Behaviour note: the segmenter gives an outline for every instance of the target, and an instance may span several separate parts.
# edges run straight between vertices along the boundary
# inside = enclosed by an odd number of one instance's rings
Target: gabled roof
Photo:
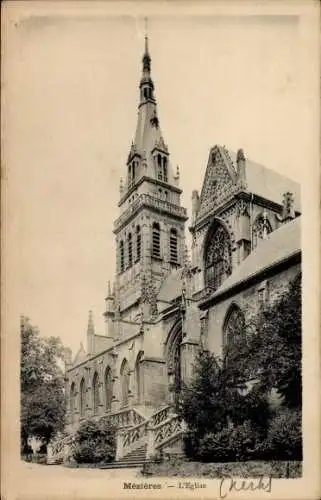
[[[182,290],[182,268],[175,270],[168,274],[168,275],[163,282],[158,293],[157,299],[160,301],[169,302],[181,296]]]
[[[218,297],[224,292],[256,275],[261,273],[268,268],[279,263],[296,254],[300,253],[301,245],[301,217],[297,217],[291,221],[286,223],[276,230],[270,233],[265,240],[261,240],[256,248],[250,254],[234,271],[224,283],[216,291],[212,296],[212,298]]]
[[[301,212],[300,193],[300,184],[266,167],[247,158],[246,159],[246,172],[245,174],[247,186],[247,190],[252,193],[279,204],[282,204],[283,196],[284,192],[291,192],[294,196],[294,210]],[[233,151],[227,150],[235,170],[237,168],[236,159],[237,154]]]
[[[82,341],[80,345],[80,346],[76,354],[74,359],[73,364],[75,364],[79,363],[87,358],[87,357]]]

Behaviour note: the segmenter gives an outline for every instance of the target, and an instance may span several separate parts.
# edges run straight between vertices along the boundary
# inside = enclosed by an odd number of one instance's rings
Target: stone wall
[[[268,287],[268,301],[271,303],[283,294],[292,279],[300,272],[300,264],[297,264],[271,277],[263,283],[261,282],[225,299],[221,302],[213,306],[208,309],[208,317],[206,341],[209,350],[217,355],[221,355],[223,344],[223,326],[227,315],[232,304],[238,305],[245,315],[246,322],[258,312],[259,305],[258,298],[258,292],[263,284]]]

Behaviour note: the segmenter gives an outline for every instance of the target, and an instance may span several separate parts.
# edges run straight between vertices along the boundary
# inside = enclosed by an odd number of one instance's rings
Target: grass
[[[302,461],[254,461],[238,462],[216,463],[206,463],[180,460],[168,461],[160,464],[149,464],[147,472],[149,476],[170,477],[174,476],[181,477],[205,477],[209,478],[236,477],[247,477],[270,476],[274,478],[287,478],[285,477],[296,478],[302,476]]]

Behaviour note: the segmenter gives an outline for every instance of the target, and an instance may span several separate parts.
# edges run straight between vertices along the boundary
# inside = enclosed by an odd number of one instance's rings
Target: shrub
[[[108,462],[112,461],[115,457],[116,444],[115,441],[115,429],[107,424],[103,422],[88,421],[83,423],[82,423],[75,436],[72,452],[73,457],[77,463],[93,463]]]
[[[251,424],[251,421],[246,421],[241,424],[230,428],[226,427],[221,431],[215,434],[211,433],[206,435],[200,440],[199,455],[202,461],[211,462],[209,461],[216,462],[220,461],[224,462],[229,461],[235,461],[246,460],[253,456],[257,444],[260,440],[260,435]]]
[[[302,460],[302,420],[301,411],[284,408],[281,412],[277,414],[270,424],[268,431],[266,443],[265,447],[271,458],[281,460]]]

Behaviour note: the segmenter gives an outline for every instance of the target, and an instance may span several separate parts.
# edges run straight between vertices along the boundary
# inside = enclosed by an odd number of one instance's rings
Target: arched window
[[[98,374],[96,371],[93,378],[93,388],[92,386],[93,392],[93,406],[94,414],[96,415],[98,412],[100,403],[99,394],[99,379]]]
[[[172,228],[170,231],[170,260],[173,262],[177,262],[178,258],[178,247],[177,230]]]
[[[208,288],[215,291],[231,273],[232,269],[231,258],[231,242],[230,237],[226,229],[222,225],[217,224],[205,249],[205,283]]]
[[[157,164],[158,180],[163,180],[163,172],[162,161],[162,157],[159,153],[157,156]]]
[[[131,163],[128,167],[128,184],[130,188],[132,181],[132,166]]]
[[[224,343],[226,346],[230,344],[234,341],[237,341],[241,336],[245,336],[245,318],[243,313],[237,305],[233,304],[230,308],[226,315],[226,319],[225,320],[223,329],[224,337]]]
[[[132,166],[132,184],[135,180],[136,174],[136,170],[137,162],[133,161]]]
[[[130,372],[128,363],[126,359],[124,359],[122,363],[120,372],[121,390],[121,398],[122,406],[124,406],[128,405],[129,387],[129,382]]]
[[[167,159],[165,156],[163,159],[163,179],[166,183],[168,181],[167,164]]]
[[[119,244],[119,249],[120,267],[120,272],[122,273],[124,270],[125,265],[124,260],[124,243],[122,239]]]
[[[140,261],[141,257],[141,229],[139,225],[136,228],[136,260],[137,262]]]
[[[80,416],[82,419],[85,415],[86,403],[86,390],[85,381],[83,377],[80,383],[80,392],[79,390],[80,396]]]
[[[154,222],[153,224],[152,231],[152,253],[153,257],[155,257],[160,258],[161,254],[160,253],[160,227],[158,223]]]
[[[142,402],[143,394],[143,383],[142,368],[141,363],[143,356],[143,352],[140,352],[137,357],[135,365],[135,380],[136,390],[137,404],[139,404]]]
[[[269,234],[272,230],[270,223],[268,219],[263,217],[264,216],[260,216],[258,217],[257,217],[253,225],[252,232],[252,240],[253,248],[255,248],[258,244],[259,240],[264,238],[267,234]]]
[[[74,422],[76,406],[76,390],[75,383],[73,382],[70,389],[70,410],[71,422]]]
[[[113,381],[112,372],[109,366],[106,370],[105,373],[105,405],[106,411],[110,411],[112,407],[113,387]]]
[[[129,232],[127,240],[128,250],[128,267],[131,267],[133,262],[132,244],[132,234],[130,233]]]

